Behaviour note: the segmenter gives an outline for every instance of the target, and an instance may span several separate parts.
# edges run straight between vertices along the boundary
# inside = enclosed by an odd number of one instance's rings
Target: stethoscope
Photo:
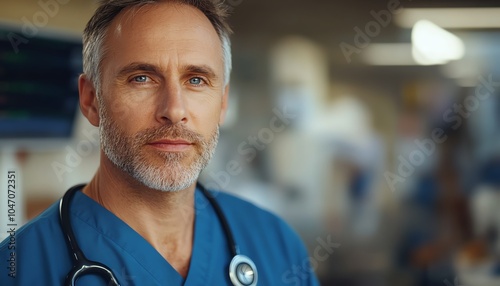
[[[69,189],[61,199],[59,207],[60,220],[63,232],[65,234],[67,243],[73,253],[74,265],[70,272],[67,274],[64,285],[69,286],[73,286],[80,277],[89,274],[94,274],[99,275],[108,281],[110,285],[118,286],[120,285],[113,272],[109,267],[101,263],[87,259],[80,248],[76,240],[70,221],[69,205],[75,193],[85,185],[78,185]],[[258,275],[257,268],[251,259],[246,256],[239,254],[239,249],[235,241],[227,221],[219,205],[213,196],[201,184],[197,184],[197,188],[199,188],[209,201],[214,209],[222,225],[230,247],[230,252],[233,257],[229,266],[229,276],[231,281],[234,286],[252,286],[257,285]]]

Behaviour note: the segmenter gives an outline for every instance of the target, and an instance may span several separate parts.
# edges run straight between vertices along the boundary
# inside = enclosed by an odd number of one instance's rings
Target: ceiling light
[[[445,30],[433,23],[427,20],[419,20],[414,26],[412,32],[412,54],[415,61],[422,65],[431,65],[444,64],[452,60],[457,60],[462,58],[465,53],[465,48],[462,40],[453,34]]]
[[[500,8],[406,8],[400,13],[395,16],[395,23],[401,27],[410,28],[414,26],[419,21],[425,19],[430,21],[443,28],[448,29],[467,28],[465,29],[482,28],[500,28]]]

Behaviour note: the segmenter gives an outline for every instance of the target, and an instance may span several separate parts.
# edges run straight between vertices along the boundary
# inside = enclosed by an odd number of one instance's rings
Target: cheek
[[[137,125],[143,122],[145,122],[148,116],[152,116],[155,107],[155,103],[152,96],[150,96],[146,91],[139,91],[131,92],[129,89],[117,87],[108,89],[106,91],[104,99],[107,109],[107,114],[112,118],[110,119],[122,128],[129,128],[124,126]]]
[[[132,108],[128,105],[126,105],[121,102],[115,100],[110,102],[107,106],[108,106],[108,116],[109,116],[113,117],[111,118],[113,122],[119,123],[127,119],[127,118],[131,113]]]
[[[212,129],[218,124],[220,116],[221,110],[221,103],[220,98],[211,97],[213,98],[195,100],[193,99],[188,101],[188,105],[190,116],[192,120],[200,124],[201,124],[207,128],[212,125],[215,126]]]

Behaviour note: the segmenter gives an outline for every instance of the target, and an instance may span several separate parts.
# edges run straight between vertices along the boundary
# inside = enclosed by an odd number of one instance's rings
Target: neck
[[[101,154],[101,164],[96,174],[89,184],[83,189],[83,193],[90,197],[117,216],[149,242],[183,277],[187,277],[192,250],[195,218],[194,209],[194,198],[195,184],[178,192],[164,192],[151,189],[138,182],[109,161],[105,155]]]

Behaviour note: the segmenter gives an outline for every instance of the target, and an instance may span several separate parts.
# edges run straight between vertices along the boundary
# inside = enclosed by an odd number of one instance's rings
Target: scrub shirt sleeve
[[[314,271],[314,265],[311,264],[311,259],[306,248],[297,233],[288,225],[284,221],[280,220],[280,225],[285,238],[284,241],[289,249],[289,253],[292,253],[292,257],[290,263],[290,267],[282,274],[281,279],[284,285],[303,286],[320,286],[319,282]]]

